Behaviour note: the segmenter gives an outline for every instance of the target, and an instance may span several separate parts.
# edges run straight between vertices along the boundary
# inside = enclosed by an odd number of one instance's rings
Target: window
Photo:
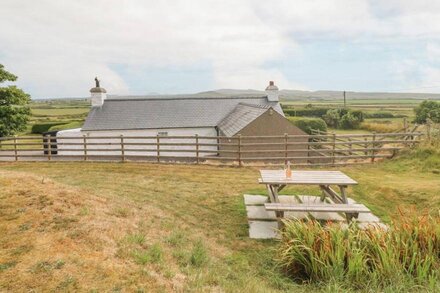
[[[158,132],[157,135],[160,136],[168,136],[168,132],[164,131],[160,131],[162,132]]]

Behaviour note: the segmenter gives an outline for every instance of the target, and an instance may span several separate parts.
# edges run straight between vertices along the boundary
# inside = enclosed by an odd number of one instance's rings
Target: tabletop
[[[285,170],[260,170],[261,179],[259,180],[261,184],[284,185],[292,184],[293,185],[297,184],[300,185],[354,185],[358,184],[357,182],[345,174],[339,171],[316,171],[292,170],[292,174],[291,178],[286,178],[286,174]]]

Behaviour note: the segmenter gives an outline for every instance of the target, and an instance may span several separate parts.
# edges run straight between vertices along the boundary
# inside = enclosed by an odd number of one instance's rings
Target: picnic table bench
[[[284,170],[260,170],[260,175],[259,184],[265,184],[268,191],[270,202],[265,204],[266,210],[271,211],[275,211],[276,216],[279,220],[284,217],[284,212],[291,211],[318,212],[338,212],[346,214],[347,220],[351,220],[353,217],[357,217],[359,213],[366,213],[371,212],[364,205],[358,204],[348,204],[346,189],[348,186],[358,184],[356,181],[339,171],[312,171],[292,170],[292,176],[288,179]],[[279,192],[288,185],[317,185],[321,190],[321,200],[322,204],[280,204],[278,196]],[[330,198],[333,204],[324,203],[326,197]],[[339,193],[330,186],[336,185],[339,189]]]

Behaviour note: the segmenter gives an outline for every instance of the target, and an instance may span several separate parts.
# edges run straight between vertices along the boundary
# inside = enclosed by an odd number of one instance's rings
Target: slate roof
[[[267,105],[257,105],[241,103],[236,106],[237,107],[218,124],[218,128],[224,136],[233,136],[254,120],[270,109],[271,106]]]
[[[152,98],[106,99],[102,107],[92,107],[82,129],[83,131],[104,130],[143,129],[178,128],[215,127],[241,103],[254,105],[271,106],[277,111],[283,114],[281,107],[278,102],[269,102],[266,95],[257,97],[190,97]]]

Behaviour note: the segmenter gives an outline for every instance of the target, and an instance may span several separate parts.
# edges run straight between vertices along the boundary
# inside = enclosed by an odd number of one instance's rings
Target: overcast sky
[[[0,63],[19,76],[18,84],[35,98],[82,96],[88,96],[96,74],[110,94],[187,93],[220,88],[264,89],[269,80],[274,80],[282,89],[440,92],[440,0],[293,0],[263,1],[233,0],[210,1],[112,0],[37,0],[2,0],[0,4]]]

